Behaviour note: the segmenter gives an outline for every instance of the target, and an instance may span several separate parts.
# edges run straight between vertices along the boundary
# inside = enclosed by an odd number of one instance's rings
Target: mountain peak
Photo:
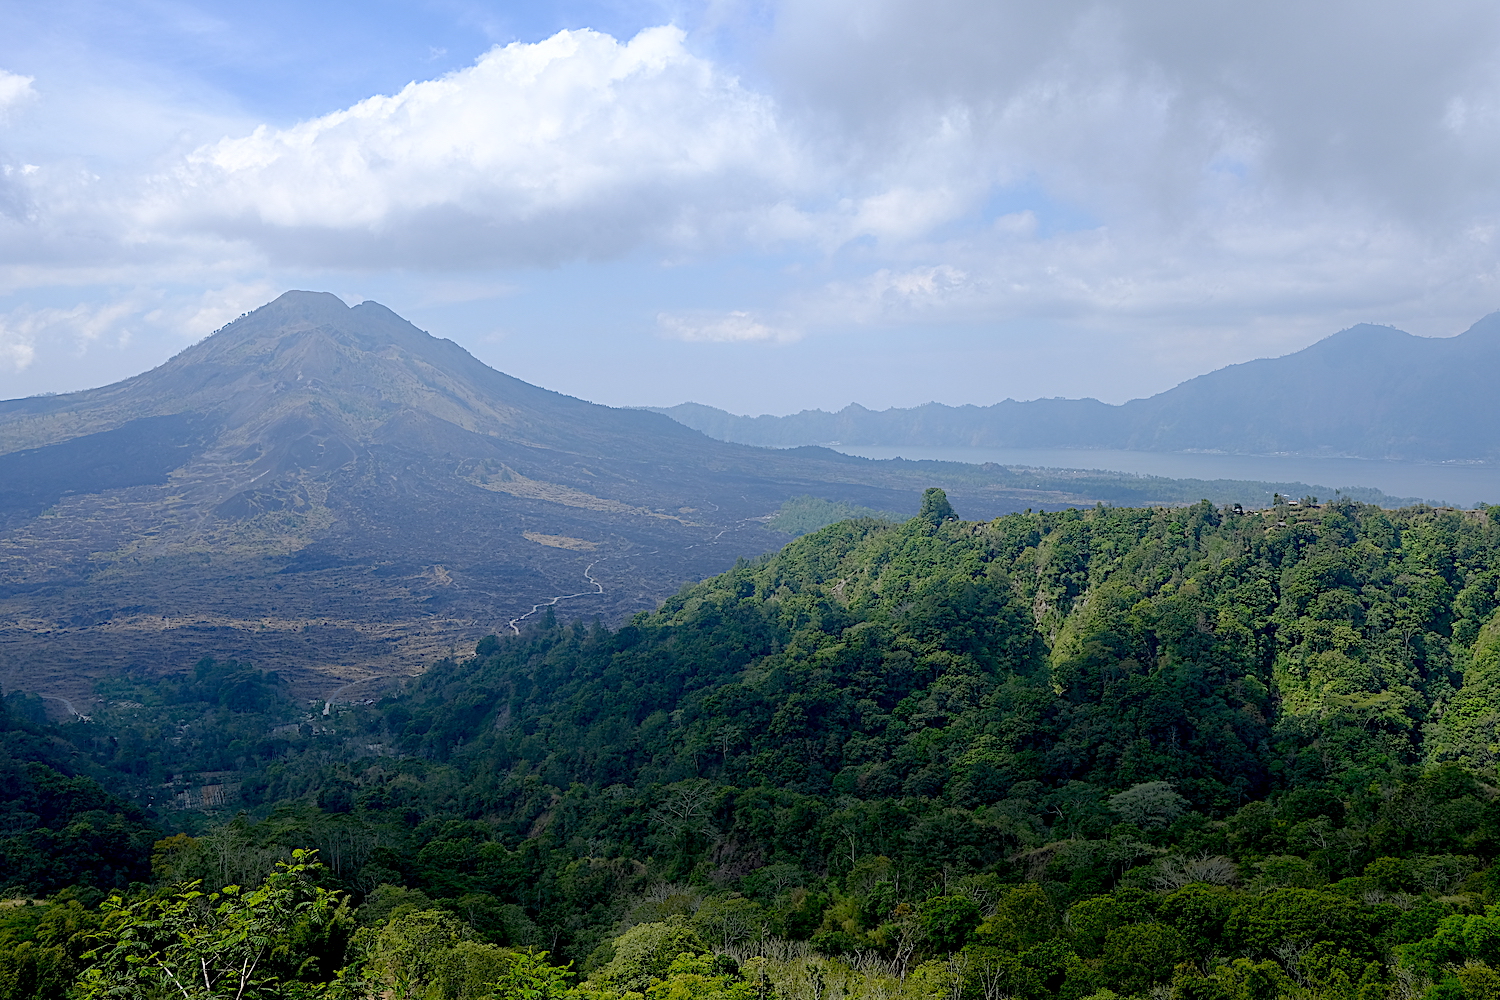
[[[577,600],[582,613],[619,619],[648,607],[683,584],[784,542],[764,521],[788,499],[814,489],[835,501],[888,510],[914,505],[914,484],[931,485],[927,473],[853,470],[840,455],[759,452],[717,442],[655,413],[604,407],[533,386],[489,368],[452,342],[432,337],[376,302],[351,307],[327,293],[293,291],[244,316],[150,372],[96,390],[0,404],[0,601],[10,622],[48,621],[45,628],[0,625],[0,651],[58,689],[110,665],[169,670],[207,655],[252,657],[264,668],[293,670],[310,683],[405,671],[463,641],[526,619],[535,608]]]
[[[1384,355],[1422,346],[1422,339],[1392,326],[1360,323],[1333,334],[1287,357],[1302,355],[1309,359],[1327,363],[1342,364],[1355,359],[1368,360],[1373,352]]]
[[[333,319],[341,317],[350,311],[350,307],[340,298],[332,293],[322,291],[290,290],[253,312],[258,313],[273,313],[284,317],[299,316]]]
[[[335,295],[325,292],[289,291],[268,304],[241,316],[178,357],[194,364],[213,359],[233,362],[244,361],[270,348],[274,349],[311,331],[317,331],[358,350],[375,351],[391,346],[425,354],[446,343],[430,336],[381,304],[369,300],[351,308]]]

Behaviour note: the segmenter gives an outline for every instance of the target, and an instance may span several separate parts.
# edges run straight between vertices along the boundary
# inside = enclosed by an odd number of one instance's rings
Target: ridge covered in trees
[[[841,521],[684,591],[618,630],[545,618],[523,635],[485,639],[471,659],[442,661],[386,699],[322,710],[295,703],[277,679],[242,663],[206,661],[174,686],[117,681],[92,721],[45,728],[11,713],[13,774],[43,753],[112,800],[105,813],[157,831],[122,840],[118,863],[75,866],[69,888],[38,867],[7,878],[34,903],[0,907],[0,996],[104,995],[251,995],[482,997],[876,997],[1487,998],[1500,995],[1500,736],[1500,512],[1287,503],[1252,514],[1212,507],[1070,510],[961,522],[938,490],[909,522]],[[183,994],[165,976],[194,963],[227,971]],[[93,805],[11,825],[64,831]],[[207,787],[244,811],[213,813]]]

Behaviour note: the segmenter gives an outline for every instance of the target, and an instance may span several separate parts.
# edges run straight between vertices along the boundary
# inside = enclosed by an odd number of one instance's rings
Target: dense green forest
[[[880,511],[845,502],[835,502],[804,494],[786,501],[774,516],[767,521],[767,527],[797,537],[839,521],[868,518],[884,519],[896,521],[903,520],[902,516],[892,512]]]
[[[210,996],[690,998],[1268,998],[1500,998],[1500,632],[1500,511],[1284,503],[1256,513],[1213,507],[1067,510],[964,523],[933,490],[916,519],[840,521],[682,593],[619,629],[545,619],[520,636],[484,639],[471,659],[442,661],[380,701],[327,707],[294,700],[277,677],[235,660],[206,660],[174,681],[114,680],[90,720],[49,726],[23,696],[4,702],[0,997]]]

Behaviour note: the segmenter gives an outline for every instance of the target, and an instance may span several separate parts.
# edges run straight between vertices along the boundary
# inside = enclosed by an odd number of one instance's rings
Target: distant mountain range
[[[720,442],[655,413],[594,405],[510,378],[371,301],[351,308],[332,295],[293,291],[229,325],[156,369],[108,387],[0,402],[0,684],[71,698],[93,697],[92,680],[125,669],[151,675],[182,670],[200,656],[248,658],[314,694],[419,667],[554,601],[559,615],[620,622],[681,588],[790,539],[766,524],[790,501],[805,516],[809,497],[843,506],[915,514],[923,487],[943,485],[961,515],[975,520],[1027,508],[1192,502],[1268,503],[1271,491],[1296,492],[1301,484],[1210,483],[926,462],[876,462],[817,448],[778,451]]]
[[[1421,461],[1500,461],[1500,312],[1484,318],[1459,337],[1420,338],[1389,327],[1362,324],[1336,334],[1292,355],[1230,366],[1190,380],[1158,395],[1113,406],[1093,399],[1008,400],[989,406],[927,404],[913,408],[873,411],[855,404],[833,413],[813,409],[787,416],[740,416],[690,402],[655,410],[719,440],[774,447],[809,445],[1131,449],[1160,452],[1195,451],[1250,455],[1292,455]]]

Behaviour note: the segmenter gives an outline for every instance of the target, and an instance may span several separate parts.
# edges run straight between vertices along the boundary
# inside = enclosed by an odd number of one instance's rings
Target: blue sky
[[[0,2],[0,398],[104,384],[158,363],[240,313],[296,286],[380,301],[501,369],[539,384],[611,404],[708,403],[743,412],[1089,395],[1120,402],[1228,363],[1289,352],[1355,322],[1389,323],[1422,335],[1450,336],[1499,306],[1500,9],[1489,3],[1240,5],[1210,0],[1029,3],[1007,0],[708,0],[698,3],[418,3]]]

